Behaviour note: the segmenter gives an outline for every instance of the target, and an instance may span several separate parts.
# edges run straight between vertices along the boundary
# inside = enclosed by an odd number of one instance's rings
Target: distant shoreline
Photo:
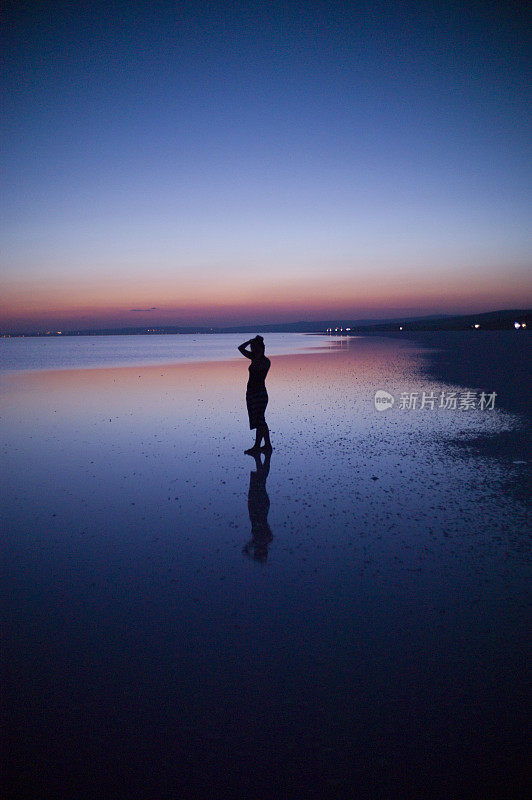
[[[248,333],[306,333],[340,335],[397,331],[421,331],[484,330],[513,330],[517,326],[527,329],[532,326],[532,309],[507,309],[476,314],[456,315],[437,315],[374,320],[337,320],[303,321],[276,324],[256,323],[239,326],[171,326],[108,328],[77,329],[63,330],[58,327],[47,330],[0,331],[0,338],[22,338],[31,337],[48,338],[70,336],[103,336],[201,334]]]

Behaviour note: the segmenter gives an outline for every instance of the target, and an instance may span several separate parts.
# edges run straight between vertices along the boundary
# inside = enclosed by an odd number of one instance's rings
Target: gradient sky
[[[309,319],[374,317],[491,310],[531,305],[530,26],[525,3],[336,2],[154,2],[148,3],[8,3],[4,18],[4,38],[0,284],[0,329],[108,325],[257,323]]]

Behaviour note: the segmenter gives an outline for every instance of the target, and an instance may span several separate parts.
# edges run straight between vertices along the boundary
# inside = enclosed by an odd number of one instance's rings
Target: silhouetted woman
[[[254,446],[245,452],[253,455],[260,450],[272,451],[269,434],[269,430],[265,420],[265,412],[268,401],[268,397],[265,384],[265,380],[270,366],[270,361],[265,355],[264,338],[258,335],[237,347],[243,355],[251,360],[249,367],[249,377],[246,392],[246,401],[249,418],[250,429],[256,429],[256,438]],[[264,447],[259,445],[264,438]],[[249,344],[250,350],[246,349]]]

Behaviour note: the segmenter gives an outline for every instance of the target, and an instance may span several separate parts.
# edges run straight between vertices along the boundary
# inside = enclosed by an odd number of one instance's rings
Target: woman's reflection
[[[243,547],[243,553],[262,563],[267,559],[269,544],[273,538],[267,519],[270,503],[266,488],[266,481],[270,468],[271,452],[263,452],[265,461],[261,462],[261,451],[251,453],[255,459],[255,471],[251,470],[248,497],[248,508],[251,526],[252,539]]]

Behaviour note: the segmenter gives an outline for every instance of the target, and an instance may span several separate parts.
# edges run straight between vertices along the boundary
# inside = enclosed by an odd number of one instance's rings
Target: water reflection
[[[1,508],[1,555],[11,566],[2,578],[5,658],[11,673],[2,697],[9,712],[13,771],[32,784],[16,796],[42,796],[43,770],[20,769],[20,763],[45,765],[47,784],[85,786],[88,764],[96,796],[116,796],[116,773],[128,797],[142,796],[147,772],[154,777],[152,797],[191,796],[272,797],[281,784],[292,797],[350,797],[353,785],[369,787],[366,797],[483,797],[512,796],[510,782],[524,785],[523,730],[527,723],[523,692],[527,621],[526,509],[501,485],[506,476],[525,486],[519,435],[504,444],[505,466],[486,458],[494,447],[488,441],[479,458],[457,458],[453,442],[510,430],[510,420],[497,409],[487,414],[375,409],[374,392],[380,387],[393,393],[450,389],[455,385],[421,371],[426,357],[409,342],[367,338],[323,354],[276,357],[268,379],[272,397],[271,418],[276,443],[273,518],[266,489],[271,460],[262,454],[252,462],[241,461],[246,436],[239,361],[2,375],[0,493],[11,500]],[[249,564],[241,554],[265,563],[272,538],[268,517],[276,529],[275,570]],[[497,391],[498,383],[481,374],[472,386]],[[249,531],[243,498],[248,485]],[[464,729],[475,746],[463,749]],[[488,365],[493,348],[478,355]],[[463,786],[478,775],[483,786]]]
[[[266,561],[268,553],[268,547],[273,537],[267,518],[270,506],[270,502],[266,487],[266,481],[270,470],[271,452],[256,452],[252,455],[255,459],[255,470],[250,471],[250,478],[248,494],[248,509],[251,525],[252,539],[243,547],[243,553],[251,558],[260,562]],[[262,462],[261,455],[265,458]]]

